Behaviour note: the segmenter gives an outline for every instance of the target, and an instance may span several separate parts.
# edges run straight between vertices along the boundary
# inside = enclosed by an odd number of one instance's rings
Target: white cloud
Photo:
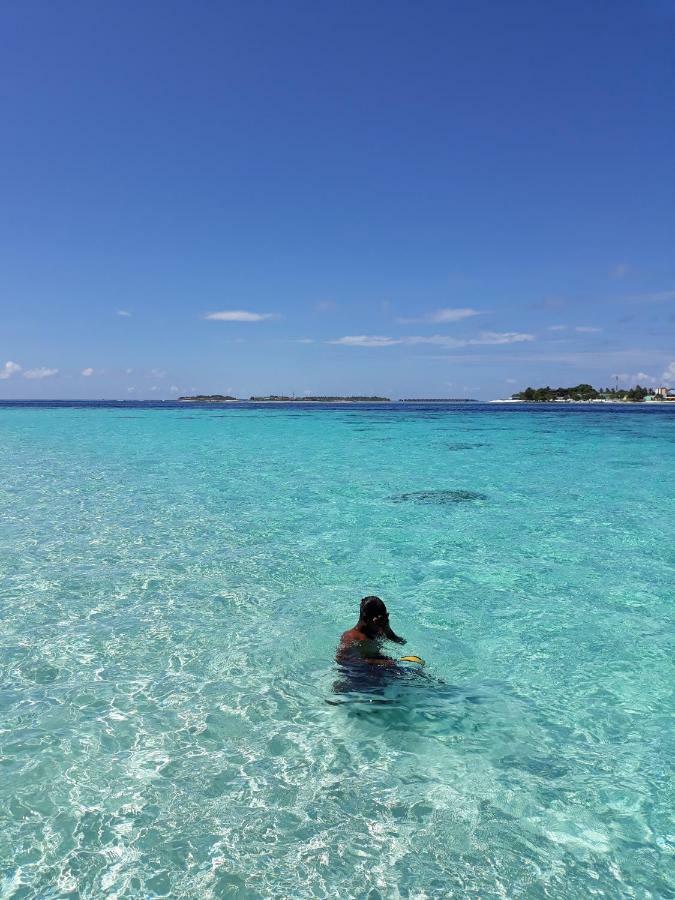
[[[535,336],[528,333],[508,332],[504,333],[490,332],[482,332],[479,339],[469,340],[467,344],[508,344],[526,342],[530,342],[535,340]]]
[[[671,385],[675,383],[675,361],[672,361],[667,368],[662,374],[661,379],[665,384]]]
[[[177,386],[173,385],[169,388],[169,392],[173,394],[177,394],[180,393],[180,389]]]
[[[498,345],[534,341],[534,335],[524,333],[512,332],[501,333],[497,332],[481,332],[478,338],[466,339],[458,339],[443,335],[419,336],[406,336],[398,338],[376,335],[363,335],[347,336],[328,342],[334,344],[359,347],[385,347],[397,345],[429,345],[455,349],[468,346],[487,345]]]
[[[34,369],[28,370],[23,373],[23,377],[30,379],[43,379],[57,375],[59,370],[55,368],[38,367]]]
[[[132,393],[136,391],[136,387],[135,386],[131,386],[127,388],[128,393]]]
[[[638,372],[633,374],[623,373],[614,373],[611,378],[616,378],[630,386],[640,384],[644,386],[657,383],[657,379],[644,372]]]
[[[150,370],[149,377],[153,377],[156,378],[161,379],[165,377],[167,373],[163,370],[155,368]]]
[[[405,344],[414,345],[429,344],[429,345],[449,347],[454,348],[466,345],[466,341],[442,335],[432,335],[430,336],[410,336],[401,338],[400,342]]]
[[[116,312],[117,315],[123,317],[131,317],[131,312],[127,310],[123,309],[118,309]]]
[[[426,323],[438,324],[456,322],[481,314],[479,311],[471,308],[442,308],[425,314],[421,317],[407,318],[398,318],[397,322],[401,324]]]
[[[259,313],[241,310],[225,310],[216,312],[209,313],[204,316],[205,320],[236,322],[257,322],[277,318],[277,315],[268,313]]]
[[[547,330],[557,332],[567,330],[568,326],[564,324],[556,324],[558,325],[554,325],[548,326]]]
[[[89,367],[82,369],[81,375],[85,377],[89,377],[94,374],[94,369],[90,367]]]
[[[13,375],[21,371],[22,367],[18,364],[11,361],[7,361],[2,369],[0,369],[0,379],[4,380],[9,379]]]
[[[329,343],[349,346],[366,347],[381,347],[390,346],[402,343],[401,339],[395,339],[390,337],[373,335],[350,335],[329,342]]]
[[[600,333],[603,329],[599,327],[589,326],[576,326],[575,331],[579,333]]]
[[[621,279],[630,273],[631,269],[630,265],[624,262],[622,262],[614,266],[610,271],[610,277],[617,279]]]
[[[150,387],[150,389],[152,392],[156,392],[158,390],[158,386],[156,385],[154,385]]]

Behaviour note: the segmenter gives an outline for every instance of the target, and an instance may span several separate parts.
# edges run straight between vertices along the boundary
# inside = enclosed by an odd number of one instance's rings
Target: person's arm
[[[406,644],[406,640],[403,638],[395,634],[387,622],[385,629],[385,635],[387,639],[393,642],[401,645]]]

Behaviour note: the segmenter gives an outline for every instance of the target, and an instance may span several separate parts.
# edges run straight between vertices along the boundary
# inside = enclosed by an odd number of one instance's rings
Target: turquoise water
[[[153,408],[129,404],[112,408],[0,408],[0,855],[1,897],[675,897],[673,762],[675,410],[639,407],[275,408]],[[427,658],[426,677],[392,679],[379,696],[335,693],[334,650],[341,632],[355,623],[359,598],[372,592],[388,602],[393,629],[409,639],[405,651]]]

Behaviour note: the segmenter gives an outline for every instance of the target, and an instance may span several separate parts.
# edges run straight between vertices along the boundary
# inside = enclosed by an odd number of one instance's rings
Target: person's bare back
[[[362,662],[379,665],[395,665],[397,661],[381,653],[379,644],[383,640],[389,640],[403,645],[406,641],[394,633],[389,624],[389,616],[385,605],[379,597],[369,596],[361,600],[359,620],[355,627],[344,632],[339,643],[336,655],[336,659],[339,663]]]

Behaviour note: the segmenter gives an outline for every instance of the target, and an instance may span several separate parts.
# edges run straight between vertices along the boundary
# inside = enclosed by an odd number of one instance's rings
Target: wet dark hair
[[[360,619],[365,622],[370,622],[378,616],[387,616],[387,611],[386,606],[382,600],[376,596],[367,596],[361,600],[360,607]]]

